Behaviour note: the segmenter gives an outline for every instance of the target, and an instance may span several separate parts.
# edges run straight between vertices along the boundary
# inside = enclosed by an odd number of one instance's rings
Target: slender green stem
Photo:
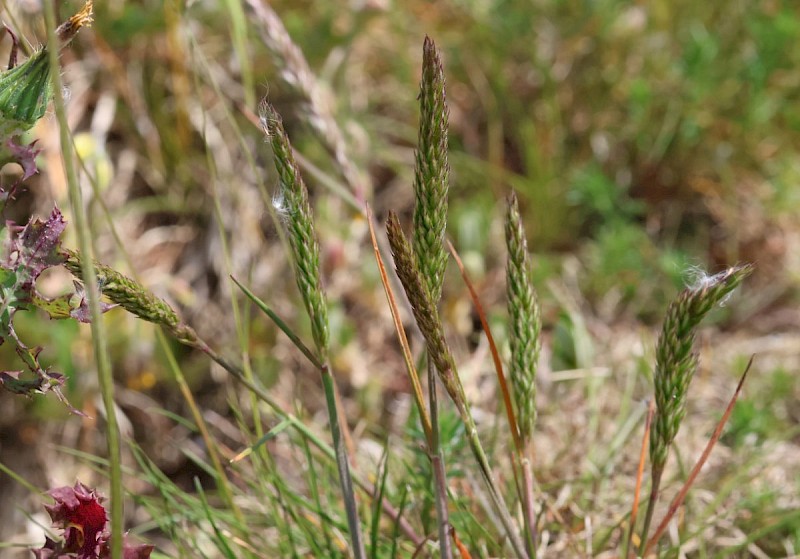
[[[282,318],[275,313],[273,309],[235,278],[231,276],[231,280],[245,293],[250,300],[254,303],[282,330],[293,343],[316,368],[321,369],[322,365],[314,354],[294,332]]]
[[[209,346],[199,339],[191,341],[179,338],[180,342],[191,346],[201,351],[221,366],[241,384],[251,391],[262,401],[269,406],[283,420],[287,421],[304,437],[327,457],[332,460],[336,460],[335,450],[318,436],[306,425],[294,415],[284,410],[269,394],[265,389],[247,378],[240,368],[218,354]],[[408,522],[388,500],[384,499],[381,504],[385,514],[397,523],[407,537],[416,545],[422,544],[424,540],[413,528]],[[352,475],[353,483],[374,499],[375,493],[374,486],[357,475]]]
[[[115,407],[113,379],[100,306],[100,298],[92,257],[86,257],[82,263],[91,322],[92,341],[100,389],[105,409],[107,428],[107,447],[109,456],[111,508],[110,514],[111,532],[111,559],[122,559],[123,545],[123,492],[120,447],[120,437]],[[86,216],[73,158],[72,146],[64,102],[59,60],[59,43],[55,35],[56,23],[54,0],[49,0],[44,3],[47,26],[51,74],[53,82],[55,111],[59,125],[61,149],[68,186],[69,198],[81,251],[88,256],[92,255],[92,236]]]
[[[3,472],[15,481],[24,487],[29,493],[33,495],[42,493],[40,489],[30,482],[27,478],[22,475],[18,474],[7,466],[4,463],[0,462],[0,472]]]
[[[431,425],[431,434],[429,442],[429,450],[433,475],[438,524],[440,553],[443,559],[450,559],[452,555],[452,548],[449,535],[449,519],[447,485],[444,457],[440,444],[440,433],[438,417],[438,401],[436,381],[436,372],[433,363],[429,359],[428,366],[428,378],[429,402]]]
[[[531,558],[535,558],[537,554],[537,541],[538,537],[536,523],[536,517],[534,507],[534,492],[533,488],[534,482],[531,460],[526,455],[520,458],[520,468],[522,472],[522,503],[525,534],[525,543],[528,553]]]
[[[466,413],[462,415],[471,449],[477,460],[491,499],[503,525],[512,547],[519,558],[524,559],[529,558],[525,545],[519,535],[508,510],[498,490],[489,462],[479,438],[476,426],[469,410],[467,408]]]
[[[244,525],[244,518],[240,509],[235,502],[229,484],[228,478],[219,456],[219,451],[215,440],[210,434],[206,423],[173,352],[168,345],[166,336],[161,329],[157,329],[156,334],[159,344],[166,357],[169,368],[188,406],[196,425],[206,446],[214,469],[218,476],[217,483],[222,499],[240,523]]]
[[[330,428],[332,435],[335,458],[340,480],[353,549],[354,556],[358,559],[366,559],[366,556],[356,504],[352,478],[350,471],[349,462],[341,431],[336,400],[336,391],[335,382],[327,363],[320,370],[329,416]]]
[[[248,23],[242,4],[240,0],[225,0],[224,5],[228,12],[231,22],[231,31],[234,50],[235,50],[242,77],[242,82],[245,97],[244,101],[247,106],[255,106],[255,83],[253,73],[252,60],[248,52],[248,39],[247,35]]]

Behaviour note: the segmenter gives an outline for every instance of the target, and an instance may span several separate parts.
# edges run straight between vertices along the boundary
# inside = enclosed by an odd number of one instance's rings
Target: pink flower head
[[[49,495],[57,502],[53,505],[44,505],[54,525],[63,529],[65,539],[64,552],[77,552],[77,559],[93,559],[98,557],[97,552],[100,537],[105,527],[107,520],[106,509],[100,504],[101,498],[95,492],[78,481],[74,487],[61,487],[49,491]]]
[[[36,559],[105,559],[110,557],[109,534],[106,530],[107,516],[106,509],[100,502],[104,499],[94,491],[77,481],[74,487],[62,487],[50,490],[49,494],[56,502],[52,505],[44,505],[54,525],[64,531],[64,542],[57,542],[47,537],[44,547],[32,551]],[[148,545],[131,545],[123,541],[124,559],[149,559],[154,546]],[[123,535],[124,541],[128,535]]]

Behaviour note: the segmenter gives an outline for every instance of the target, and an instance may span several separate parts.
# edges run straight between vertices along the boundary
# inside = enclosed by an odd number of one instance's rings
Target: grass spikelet
[[[273,148],[275,165],[280,179],[280,198],[285,209],[284,219],[293,256],[296,281],[307,312],[311,320],[312,334],[317,350],[322,383],[325,394],[340,483],[346,510],[354,558],[361,559],[366,557],[358,515],[348,457],[346,453],[338,411],[336,388],[332,372],[328,364],[328,347],[329,339],[327,305],[320,277],[320,251],[314,227],[308,192],[295,161],[290,143],[283,127],[281,118],[272,106],[265,102],[261,105],[261,117]]]
[[[293,254],[296,281],[307,311],[311,319],[312,333],[320,361],[324,363],[327,359],[329,339],[327,305],[319,273],[319,257],[320,251],[314,227],[308,192],[295,161],[290,143],[283,127],[281,118],[270,104],[264,102],[261,107],[262,119],[274,153],[274,160],[280,181],[280,190],[277,196],[283,209],[284,219],[289,232],[288,236]]]
[[[689,385],[698,366],[698,355],[693,350],[697,326],[709,311],[728,296],[753,269],[749,266],[738,266],[713,276],[705,277],[683,291],[668,309],[656,349],[655,390],[656,410],[650,444],[651,461],[654,467],[662,467],[666,461],[669,447],[676,435],[684,416]]]
[[[170,331],[175,331],[181,322],[176,312],[168,303],[154,295],[136,281],[103,264],[95,263],[96,277],[101,293],[107,297],[114,303],[136,316],[144,320],[167,327]],[[82,257],[80,252],[64,249],[66,259],[64,266],[76,277],[83,281],[84,277],[82,269]]]
[[[420,271],[434,301],[438,301],[441,295],[444,274],[447,262],[447,254],[443,242],[446,227],[447,209],[447,198],[449,186],[448,141],[448,127],[449,113],[446,105],[444,72],[439,52],[431,39],[426,36],[423,48],[423,67],[419,98],[421,113],[416,156],[414,188],[416,204],[413,215],[413,245]]]
[[[676,436],[685,414],[689,385],[698,367],[698,356],[694,349],[696,329],[700,322],[714,306],[724,301],[729,295],[752,271],[751,265],[731,267],[717,275],[697,277],[691,286],[686,288],[669,306],[656,349],[656,367],[654,375],[654,386],[656,409],[650,438],[651,490],[641,538],[642,542],[646,541],[669,449]]]
[[[507,271],[507,301],[510,323],[510,333],[509,338],[511,353],[510,372],[517,415],[518,426],[521,438],[527,443],[530,439],[536,420],[535,399],[536,395],[535,378],[541,346],[540,338],[541,326],[540,309],[536,293],[531,281],[530,260],[516,195],[512,194],[508,197],[505,231],[508,254]]]
[[[412,248],[401,228],[397,215],[391,211],[387,221],[387,233],[395,263],[396,270],[411,305],[415,320],[426,341],[429,357],[433,362],[447,391],[462,417],[470,416],[462,384],[455,373],[454,361],[445,339],[443,326],[437,309]]]

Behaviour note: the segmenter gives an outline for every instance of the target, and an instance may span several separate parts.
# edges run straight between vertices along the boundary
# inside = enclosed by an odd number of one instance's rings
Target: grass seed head
[[[686,412],[686,403],[689,386],[698,366],[698,356],[693,348],[696,335],[696,329],[700,322],[711,309],[725,300],[729,295],[752,271],[751,265],[732,267],[714,276],[705,276],[683,291],[669,306],[656,349],[656,367],[654,376],[656,408],[650,441],[651,462],[654,468],[660,469],[665,464],[670,446],[676,435]]]
[[[181,322],[175,310],[165,301],[157,297],[137,282],[109,267],[95,262],[95,267],[98,284],[100,291],[113,302],[141,319],[164,326],[173,331],[177,329]],[[65,254],[67,258],[64,264],[67,269],[76,277],[83,280],[83,273],[80,253],[66,249]]]
[[[531,279],[529,254],[516,196],[512,194],[508,197],[505,230],[508,254],[507,273],[507,301],[510,323],[509,341],[511,350],[510,373],[520,435],[524,441],[530,439],[536,420],[535,398],[536,394],[535,379],[541,345],[540,339],[541,325],[540,307]]]
[[[448,127],[449,113],[446,105],[444,72],[440,56],[433,41],[426,37],[423,49],[423,70],[419,97],[421,112],[416,158],[414,187],[416,204],[413,215],[413,245],[420,271],[435,302],[440,299],[447,260],[447,253],[443,245],[447,216],[447,197],[449,188]]]
[[[273,149],[274,161],[280,182],[280,190],[276,197],[280,204],[282,216],[288,230],[288,237],[292,251],[296,281],[307,311],[311,319],[312,333],[321,362],[326,362],[329,340],[327,305],[320,277],[320,250],[315,230],[308,192],[294,158],[291,145],[284,129],[281,118],[272,106],[265,102],[261,105],[261,119]]]
[[[415,320],[426,341],[429,357],[433,362],[448,393],[463,417],[467,410],[466,397],[461,382],[457,375],[453,357],[445,339],[443,326],[436,305],[420,270],[412,247],[402,230],[396,213],[390,212],[387,224],[387,233],[398,276],[409,300]]]

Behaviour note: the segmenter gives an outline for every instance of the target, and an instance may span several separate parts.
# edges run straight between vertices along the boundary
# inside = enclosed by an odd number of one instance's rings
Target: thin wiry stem
[[[114,383],[102,319],[99,290],[91,257],[83,260],[82,272],[87,281],[86,290],[91,319],[92,342],[99,383],[106,414],[108,455],[110,468],[111,519],[111,559],[122,559],[123,549],[124,511],[120,440],[120,435],[114,398]],[[44,5],[47,25],[51,75],[53,86],[56,116],[59,123],[60,141],[69,194],[69,198],[81,251],[88,255],[92,254],[92,235],[86,215],[73,158],[72,146],[66,113],[57,47],[60,41],[56,33],[56,18],[53,0],[48,0]],[[91,2],[87,2],[89,13],[91,12]]]

